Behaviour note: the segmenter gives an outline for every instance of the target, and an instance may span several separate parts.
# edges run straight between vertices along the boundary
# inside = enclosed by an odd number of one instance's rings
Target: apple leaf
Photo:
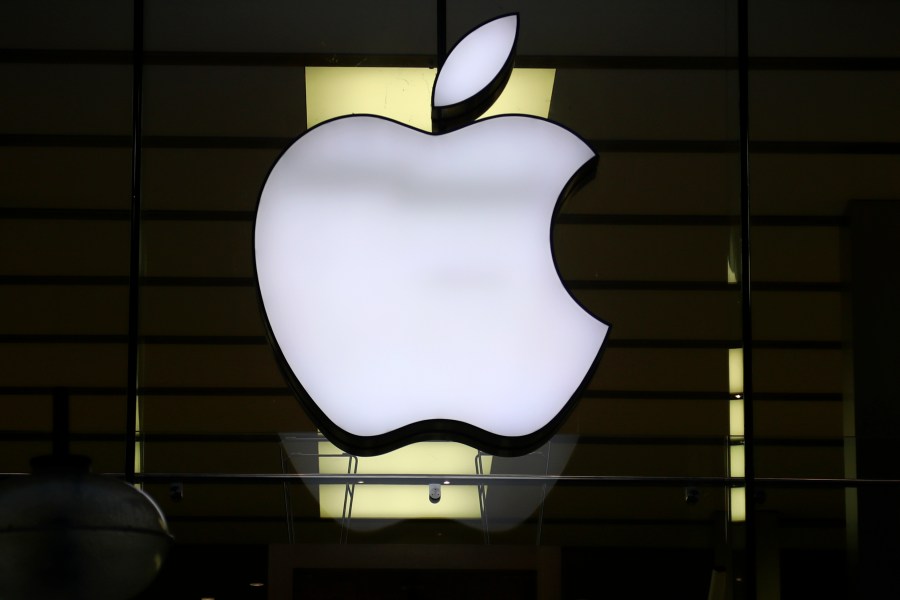
[[[444,132],[456,129],[471,122],[486,111],[501,93],[511,74],[518,29],[518,15],[512,14],[494,19],[483,24],[462,38],[449,54],[438,74],[434,85],[432,99],[432,118],[435,131]]]

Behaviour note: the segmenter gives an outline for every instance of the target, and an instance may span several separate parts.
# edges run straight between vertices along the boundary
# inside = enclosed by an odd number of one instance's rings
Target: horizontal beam
[[[257,444],[310,442],[327,441],[314,432],[286,434],[272,433],[156,433],[144,431],[136,437],[142,441],[151,445],[165,443],[238,443]],[[553,438],[553,444],[577,444],[581,446],[622,446],[635,445],[658,446],[702,446],[725,447],[730,443],[730,436],[610,436],[561,434]],[[843,447],[844,438],[757,438],[757,445],[768,447],[804,447],[808,448],[827,447]],[[0,431],[0,442],[43,442],[52,440],[52,431]],[[71,433],[71,442],[92,442],[121,443],[122,435],[117,433]]]
[[[731,227],[739,224],[739,217],[730,215],[636,214],[563,213],[554,218],[555,225],[654,226],[698,226]],[[0,207],[0,219],[96,221],[130,221],[130,211],[124,209],[24,207]],[[180,222],[241,222],[252,223],[255,219],[256,211],[198,210],[142,210],[143,221]],[[751,225],[763,227],[843,227],[848,225],[848,219],[843,216],[815,215],[758,215],[751,218]]]
[[[267,346],[269,342],[265,335],[142,335],[137,338],[140,343],[151,345],[195,345],[218,346]],[[728,349],[741,347],[740,339],[610,339],[604,346],[609,349]],[[128,334],[0,334],[0,344],[124,344],[128,342]],[[840,350],[844,347],[842,341],[814,340],[755,340],[752,344],[754,348],[784,350]]]
[[[365,54],[240,52],[144,51],[144,65],[159,66],[223,66],[256,67],[355,66],[436,68],[436,57],[429,54]],[[737,56],[610,56],[588,55],[520,55],[516,57],[515,66],[523,68],[664,70],[736,70],[739,66]],[[826,57],[755,56],[749,58],[749,69],[754,70],[873,71],[900,71],[900,57]],[[130,65],[133,59],[131,50],[27,49],[0,49],[0,63],[53,64]]]
[[[134,475],[137,483],[152,484],[182,483],[228,485],[279,485],[294,483],[325,485],[426,485],[437,482],[451,481],[449,485],[531,486],[544,484],[565,487],[696,487],[743,486],[745,479],[732,477],[607,476],[593,475],[475,475],[429,474],[406,475],[390,474],[375,474],[357,475],[312,473],[292,474],[236,473],[231,474],[213,473],[173,473],[143,473]],[[755,481],[758,488],[803,489],[885,489],[900,488],[900,479],[786,478],[759,477]],[[25,476],[25,473],[0,473],[0,478]],[[124,475],[120,473],[104,473],[109,476],[120,478]]]
[[[737,292],[740,284],[717,281],[688,281],[588,280],[575,280],[569,279],[564,281],[569,290],[586,290],[631,291]],[[0,275],[0,286],[55,285],[94,286],[127,286],[129,277],[122,275]],[[234,277],[162,276],[152,277],[146,276],[141,278],[141,285],[146,286],[171,287],[241,287],[252,288],[256,285],[254,277]],[[845,288],[841,282],[802,282],[780,281],[756,281],[755,292],[840,292]]]
[[[170,386],[168,387],[140,387],[138,393],[143,397],[171,397],[175,396],[216,397],[293,397],[294,393],[287,387],[216,387]],[[617,390],[587,389],[582,394],[582,398],[613,399],[687,400],[706,400],[718,402],[731,397],[726,391],[656,390]],[[753,398],[758,401],[789,401],[838,402],[842,400],[841,393],[823,393],[781,392],[757,392]],[[71,396],[119,396],[126,393],[125,387],[107,386],[75,386],[66,388]],[[0,386],[0,396],[52,396],[55,386],[25,386]]]

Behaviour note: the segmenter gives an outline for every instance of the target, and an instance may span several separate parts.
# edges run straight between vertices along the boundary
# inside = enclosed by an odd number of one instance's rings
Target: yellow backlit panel
[[[514,69],[504,91],[490,109],[484,113],[481,118],[504,114],[524,114],[548,118],[556,69]]]
[[[729,473],[731,477],[745,477],[745,448],[743,444],[737,444],[729,446]]]
[[[733,522],[744,522],[746,519],[746,490],[742,487],[730,488],[729,510],[730,514],[730,520]]]
[[[744,403],[743,399],[729,400],[729,436],[744,436]]]
[[[307,127],[311,127],[328,119],[351,114],[371,114],[384,116],[426,131],[431,131],[431,94],[436,74],[436,69],[418,68],[346,67],[306,67],[306,82]],[[525,114],[548,118],[555,74],[555,69],[514,69],[505,90],[484,117],[500,114]]]
[[[480,513],[477,486],[458,486],[446,485],[442,486],[442,497],[439,503],[433,504],[428,500],[428,486],[370,485],[355,485],[351,518],[405,519],[435,518],[450,519],[480,519]],[[322,518],[340,519],[343,513],[345,485],[321,485],[320,490],[320,514]]]
[[[414,68],[343,67],[306,67],[307,126],[311,127],[326,120],[345,115],[356,114],[372,114],[388,117],[420,129],[431,131],[431,91],[436,73],[435,69]]]
[[[359,457],[356,473],[360,481],[365,481],[365,474],[398,474],[435,475],[434,482],[442,484],[442,496],[439,503],[434,504],[428,499],[428,486],[381,485],[365,484],[354,485],[352,518],[381,518],[388,519],[433,518],[468,519],[480,517],[480,512],[477,486],[443,485],[444,477],[450,475],[476,475],[476,448],[453,442],[420,442],[379,456]],[[346,485],[321,485],[319,489],[320,516],[324,518],[342,518]],[[351,459],[331,443],[322,441],[318,443],[320,473],[346,474]],[[485,455],[482,459],[483,474],[490,474],[492,457]]]
[[[729,393],[733,395],[738,394],[743,394],[743,352],[742,348],[730,348],[728,352]]]

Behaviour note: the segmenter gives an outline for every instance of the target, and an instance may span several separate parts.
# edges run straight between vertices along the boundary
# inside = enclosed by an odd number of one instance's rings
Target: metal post
[[[127,383],[125,451],[124,473],[127,481],[133,484],[135,480],[135,463],[137,412],[139,311],[140,288],[140,260],[141,179],[142,105],[144,4],[143,0],[133,0],[133,49],[132,64],[133,72],[132,95],[132,158],[131,213],[128,310]]]
[[[438,68],[442,67],[446,59],[447,53],[447,38],[446,34],[447,22],[447,9],[446,0],[437,0],[436,10],[437,14],[436,22],[437,28],[437,64]]]
[[[52,417],[53,421],[52,438],[52,453],[55,458],[67,457],[69,454],[69,435],[70,429],[69,406],[69,398],[66,390],[58,388],[53,390],[53,396]]]
[[[541,487],[541,496],[537,527],[536,540],[536,545],[540,545],[541,541],[545,502],[547,494],[547,486],[545,482]],[[552,445],[552,438],[546,445],[545,470],[544,476],[549,475],[549,471]]]
[[[755,503],[756,490],[755,479],[753,400],[751,282],[750,260],[751,254],[750,236],[751,232],[749,149],[749,49],[748,0],[738,0],[738,56],[739,102],[740,187],[741,235],[741,323],[743,354],[744,429],[745,451],[746,536],[745,581],[746,599],[756,599],[756,526]]]
[[[483,532],[483,537],[485,545],[490,545],[490,534],[488,516],[486,502],[486,489],[484,484],[479,483],[477,487],[479,501],[479,505]],[[476,473],[479,477],[484,476],[483,453],[478,451],[475,458],[475,463]]]
[[[293,544],[295,541],[293,506],[290,491],[289,482],[285,481],[283,485],[283,489],[285,512],[288,539],[288,543]],[[286,464],[290,459],[284,447],[280,447],[279,452],[281,461],[282,473],[287,474]]]

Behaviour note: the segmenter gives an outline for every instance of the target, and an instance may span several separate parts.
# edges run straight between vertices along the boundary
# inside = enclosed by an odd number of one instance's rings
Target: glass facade
[[[66,388],[71,398],[72,451],[92,457],[95,472],[134,476],[160,505],[177,541],[168,565],[145,598],[258,597],[418,597],[436,577],[449,581],[436,596],[597,598],[615,595],[729,598],[867,597],[871,590],[888,588],[898,555],[900,474],[892,463],[900,424],[900,401],[889,379],[896,361],[896,233],[900,228],[900,37],[900,5],[890,0],[865,2],[748,0],[748,86],[741,86],[740,19],[744,5],[737,0],[610,0],[560,3],[444,1],[306,3],[288,0],[143,3],[48,0],[0,7],[0,373],[0,474],[28,473],[30,458],[50,451],[52,389]],[[254,276],[253,224],[262,184],[283,149],[308,128],[309,67],[436,67],[441,31],[449,46],[484,20],[516,10],[521,16],[516,69],[555,69],[549,117],[587,139],[599,156],[596,177],[563,205],[550,234],[559,273],[576,300],[613,327],[601,360],[582,398],[550,443],[524,458],[494,457],[427,441],[393,463],[349,456],[326,444],[290,390],[267,339]],[[749,108],[749,205],[742,205],[741,97]],[[138,273],[131,262],[133,192],[141,200]],[[428,502],[429,484],[442,485],[441,503]],[[129,276],[138,276],[137,303],[129,295]],[[360,284],[353,299],[363,305],[368,291]],[[136,386],[129,381],[129,353],[136,366]],[[348,592],[346,578],[362,582]]]

